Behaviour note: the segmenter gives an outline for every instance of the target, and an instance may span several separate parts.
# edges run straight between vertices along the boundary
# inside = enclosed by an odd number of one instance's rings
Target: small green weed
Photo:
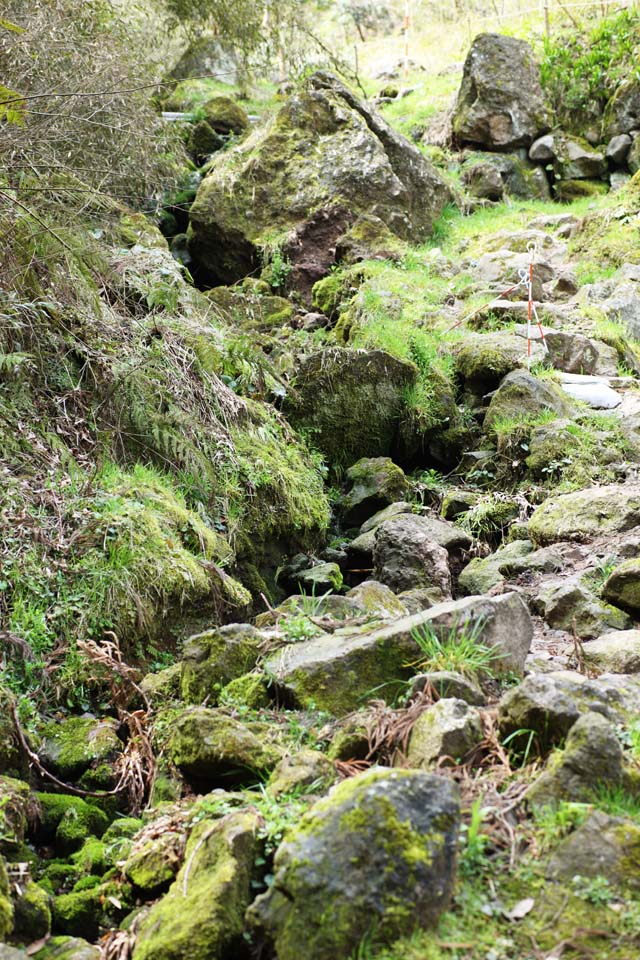
[[[480,676],[485,678],[494,677],[494,664],[500,655],[497,650],[482,643],[482,634],[485,623],[481,618],[474,622],[466,621],[455,621],[450,628],[440,631],[428,624],[412,629],[412,636],[420,650],[420,657],[412,666],[419,670],[452,671],[476,678]]]

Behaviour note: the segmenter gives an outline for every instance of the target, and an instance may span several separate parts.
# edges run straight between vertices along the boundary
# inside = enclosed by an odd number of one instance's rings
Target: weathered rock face
[[[403,683],[410,678],[420,657],[420,650],[411,632],[426,625],[443,634],[459,633],[464,627],[482,621],[481,643],[496,650],[497,657],[492,663],[493,670],[521,673],[530,648],[533,628],[527,607],[518,593],[508,593],[494,598],[472,597],[457,601],[441,603],[373,630],[344,628],[329,635],[291,645],[267,658],[265,666],[285,698],[300,706],[305,706],[312,702],[318,707],[339,716],[350,712],[364,702],[374,689],[391,699]]]
[[[376,216],[399,238],[419,242],[429,235],[435,218],[452,196],[448,186],[416,147],[392,130],[382,118],[359,101],[336,77],[326,73],[315,73],[283,107],[274,122],[216,160],[200,187],[191,211],[189,242],[193,258],[205,271],[225,282],[234,282],[251,272],[259,263],[261,249],[277,231],[285,237],[294,230],[283,249],[293,265],[293,283],[308,292],[334,261],[336,243],[360,213]]]
[[[640,828],[632,821],[610,816],[596,809],[580,827],[559,844],[551,857],[545,874],[555,879],[571,880],[575,875],[588,878],[604,875],[612,885],[637,890],[640,883]]]
[[[248,726],[230,717],[208,708],[200,707],[186,711],[174,725],[168,747],[169,757],[191,782],[200,786],[211,787],[222,782],[226,784],[254,778],[257,772],[272,770],[280,758],[280,753]]]
[[[572,404],[561,388],[554,383],[536,378],[524,370],[515,370],[505,377],[491,400],[484,422],[484,429],[490,432],[494,424],[501,418],[517,418],[524,413],[535,415],[547,410],[555,411],[560,416],[571,415]]]
[[[137,960],[220,960],[233,956],[242,942],[243,917],[250,900],[251,882],[257,850],[256,833],[259,825],[257,815],[239,812],[216,823],[204,821],[194,829],[187,847],[184,865],[167,895],[154,905],[140,925],[133,956]]]
[[[432,926],[449,902],[455,873],[455,849],[459,809],[456,787],[442,778],[421,772],[374,770],[338,786],[329,797],[316,804],[278,850],[274,864],[274,881],[269,891],[255,901],[248,912],[248,920],[274,947],[280,960],[299,960],[302,944],[306,960],[329,960],[350,956],[365,936],[370,935],[375,943],[386,943],[417,928]]]
[[[603,128],[603,137],[605,141],[615,136],[640,130],[640,82],[637,78],[633,78],[620,85],[606,107]]]
[[[421,714],[412,728],[407,757],[408,764],[413,767],[429,768],[440,759],[447,757],[454,761],[461,760],[482,740],[483,732],[479,711],[462,700],[454,698],[445,698],[440,700]]]
[[[46,724],[41,730],[43,741],[40,752],[43,759],[49,768],[60,777],[67,780],[79,780],[81,785],[86,786],[112,787],[114,783],[114,775],[109,766],[123,750],[123,744],[117,734],[118,722],[110,718],[101,720],[85,717],[74,717],[64,721]]]
[[[593,798],[599,788],[620,786],[624,782],[625,776],[623,752],[613,724],[599,713],[585,713],[571,728],[564,749],[552,756],[544,773],[533,785],[527,793],[528,802],[540,805],[566,800],[586,802]]]
[[[484,706],[486,702],[486,696],[476,682],[467,677],[452,671],[434,671],[417,675],[412,682],[408,699],[412,699],[418,696],[426,690],[430,688],[434,689],[441,698],[460,700],[472,706]]]
[[[267,789],[270,795],[276,797],[289,793],[300,787],[315,788],[318,793],[323,793],[336,778],[335,766],[326,755],[318,750],[303,749],[292,756],[286,755],[276,767],[271,775]]]
[[[447,599],[451,594],[451,577],[448,562],[448,549],[452,550],[471,546],[471,538],[458,527],[438,519],[411,515],[404,515],[386,521],[377,529],[373,554],[375,578],[397,592],[418,587],[431,589],[435,599]]]
[[[502,698],[499,705],[499,717],[500,729],[505,736],[520,731],[535,731],[538,746],[543,749],[551,745],[560,743],[580,716],[586,713],[595,712],[618,723],[637,709],[637,699],[640,694],[640,683],[636,677],[604,676],[594,681],[572,671],[559,671],[551,673],[526,677],[521,685],[507,692]]]
[[[623,674],[640,673],[640,630],[632,629],[606,633],[583,645],[585,661],[589,665],[601,671]]]
[[[535,138],[549,129],[550,119],[544,103],[538,66],[534,60],[531,48],[526,42],[509,37],[492,34],[481,34],[475,38],[464,65],[464,71],[453,120],[454,135],[459,142],[481,145],[491,149],[507,151],[519,147],[528,147]]]
[[[528,529],[532,540],[538,544],[549,544],[566,540],[586,542],[595,537],[633,529],[640,524],[640,486],[629,483],[592,488],[562,495],[548,500],[535,511],[529,522]]]
[[[335,348],[314,354],[301,364],[297,376],[295,393],[288,396],[284,409],[294,426],[310,429],[314,435],[314,443],[326,456],[330,463],[350,466],[359,458],[388,456],[396,443],[398,428],[405,412],[406,390],[417,378],[417,368],[411,363],[400,360],[381,350],[368,351],[343,348]]]

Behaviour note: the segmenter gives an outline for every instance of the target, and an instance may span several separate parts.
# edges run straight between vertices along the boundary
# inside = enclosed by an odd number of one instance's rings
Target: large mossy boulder
[[[247,916],[250,922],[275,949],[279,960],[299,960],[302,951],[306,960],[334,960],[351,956],[361,942],[389,943],[415,929],[433,927],[450,900],[454,880],[459,806],[456,788],[450,781],[425,773],[403,770],[393,771],[376,769],[339,785],[330,796],[313,806],[276,852],[273,886],[253,903]]]
[[[90,944],[85,940],[78,937],[60,936],[53,936],[38,951],[38,960],[100,960],[102,953],[100,947]],[[0,956],[0,960],[5,959]]]
[[[239,146],[215,158],[190,210],[190,249],[195,261],[209,274],[231,284],[254,270],[272,246],[274,233],[283,238],[283,251],[294,269],[289,281],[307,293],[334,261],[336,243],[360,214],[377,216],[397,237],[418,243],[430,235],[434,221],[452,197],[449,187],[417,148],[394,131],[332,74],[317,72],[307,79],[272,121]]]
[[[640,524],[640,485],[632,483],[591,488],[550,498],[534,511],[528,525],[528,531],[533,543],[543,545],[564,541],[587,542],[599,536],[605,536],[630,530]]]
[[[409,388],[415,384],[418,372],[412,363],[401,360],[382,350],[359,350],[347,348],[332,348],[312,355],[300,364],[293,390],[286,399],[285,411],[293,425],[307,431],[313,438],[313,442],[332,465],[348,467],[361,458],[389,457],[396,445],[399,427],[406,413],[406,399]]]
[[[462,144],[468,143],[492,150],[508,151],[520,147],[528,147],[535,138],[550,128],[550,118],[544,102],[539,68],[534,59],[532,50],[527,42],[510,37],[494,34],[480,34],[474,40],[464,65],[463,77],[453,117],[453,130],[456,140]]]
[[[224,135],[244,133],[249,127],[249,118],[245,109],[236,101],[226,96],[217,96],[206,101],[200,109],[205,116],[206,121],[216,133]]]
[[[250,813],[236,813],[216,822],[204,820],[192,831],[185,854],[185,863],[168,893],[154,905],[139,926],[132,960],[230,960],[241,949],[244,914],[249,903],[257,846],[258,816]]]
[[[603,123],[603,140],[610,140],[612,137],[640,130],[640,81],[636,75],[620,85],[606,107]]]

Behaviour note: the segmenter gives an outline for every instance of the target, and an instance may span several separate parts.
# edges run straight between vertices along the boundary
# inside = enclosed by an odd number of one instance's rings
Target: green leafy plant
[[[615,895],[610,886],[608,879],[604,876],[596,876],[588,878],[580,875],[576,875],[571,879],[571,884],[574,892],[578,897],[598,906],[605,906],[616,899]]]
[[[420,649],[420,658],[411,665],[420,670],[449,670],[473,677],[481,676],[486,678],[494,676],[494,663],[501,655],[496,649],[481,642],[485,623],[483,618],[473,621],[456,619],[448,629],[438,630],[428,624],[412,629],[412,637]]]
[[[467,878],[477,876],[482,873],[488,864],[487,849],[490,844],[490,839],[488,835],[482,832],[482,826],[487,812],[482,807],[481,799],[477,798],[471,806],[469,822],[461,824],[460,835],[460,846],[459,865],[462,876]]]

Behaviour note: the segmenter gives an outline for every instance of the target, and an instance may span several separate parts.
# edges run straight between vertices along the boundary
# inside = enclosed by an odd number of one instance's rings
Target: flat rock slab
[[[618,407],[622,401],[621,396],[609,386],[607,378],[564,373],[561,376],[562,389],[569,395],[575,399],[585,402],[594,409],[612,409]]]
[[[520,593],[513,592],[494,597],[478,596],[442,603],[374,629],[356,631],[348,627],[333,634],[286,646],[267,659],[265,668],[286,700],[304,708],[312,704],[337,716],[349,713],[373,697],[393,698],[399,687],[425,666],[425,658],[412,632],[422,627],[430,627],[444,635],[482,620],[481,642],[501,652],[492,665],[495,671],[522,673],[533,635],[532,620]]]

